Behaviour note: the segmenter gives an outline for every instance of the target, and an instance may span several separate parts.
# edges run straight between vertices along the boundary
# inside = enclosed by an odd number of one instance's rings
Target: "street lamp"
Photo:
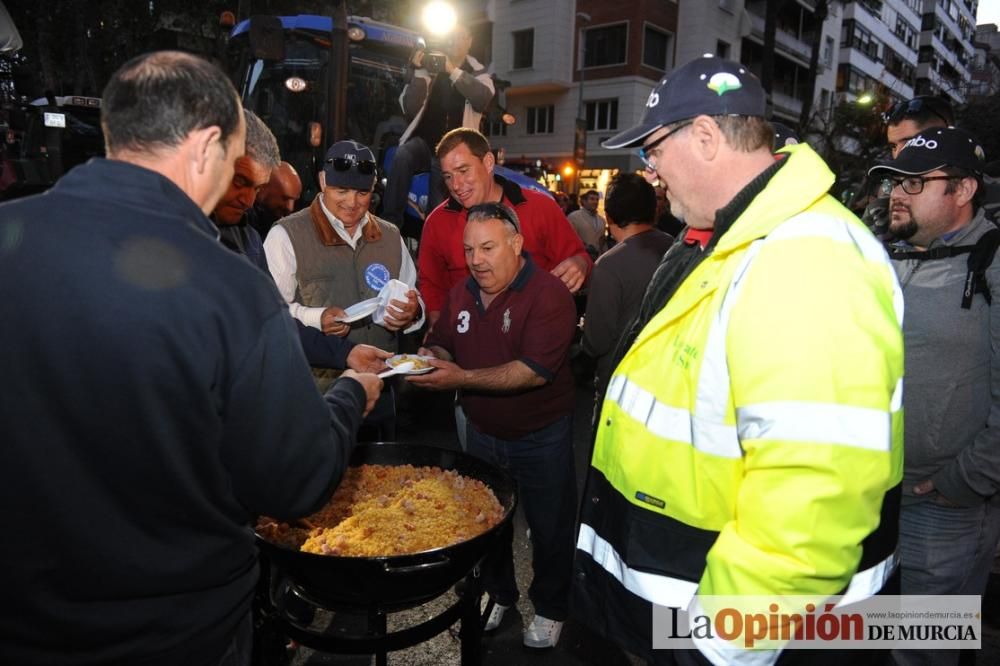
[[[457,16],[455,10],[450,3],[440,0],[435,0],[424,7],[422,14],[422,22],[429,33],[435,36],[442,36],[450,34],[457,22]]]
[[[585,79],[586,42],[582,26],[579,33],[580,47],[578,106],[574,137],[574,157],[578,170],[583,167],[586,155],[586,148],[587,128],[583,98]],[[591,22],[591,17],[588,13],[576,12],[575,16],[582,24]],[[580,187],[580,178],[576,177],[574,190],[578,192]]]

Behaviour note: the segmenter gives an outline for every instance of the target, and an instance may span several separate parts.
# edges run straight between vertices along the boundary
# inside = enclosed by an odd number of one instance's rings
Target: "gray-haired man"
[[[259,117],[249,110],[244,110],[246,124],[246,153],[236,160],[232,182],[212,213],[212,219],[219,228],[221,242],[231,249],[248,257],[257,266],[266,272],[267,264],[260,235],[248,222],[246,214],[254,204],[258,192],[269,182],[272,171],[280,162],[280,154],[275,137]]]

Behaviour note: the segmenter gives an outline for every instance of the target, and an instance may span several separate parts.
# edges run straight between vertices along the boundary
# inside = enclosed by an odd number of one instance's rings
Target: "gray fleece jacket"
[[[941,495],[963,506],[971,506],[994,494],[1000,487],[1000,259],[994,260],[986,274],[993,302],[991,307],[981,294],[975,296],[970,311],[960,308],[969,257],[966,253],[955,257],[920,261],[915,259],[893,261],[903,292],[905,304],[903,329],[905,346],[904,409],[905,438],[904,503],[917,501],[912,486],[929,477]],[[937,239],[929,247],[970,245],[994,226],[980,210],[971,222],[947,240]]]

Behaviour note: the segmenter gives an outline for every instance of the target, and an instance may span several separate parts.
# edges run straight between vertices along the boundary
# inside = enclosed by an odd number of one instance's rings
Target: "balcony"
[[[798,98],[778,92],[772,92],[772,103],[776,112],[780,112],[784,115],[797,118],[801,113],[803,102]]]
[[[961,104],[965,102],[965,97],[960,80],[953,80],[943,76],[932,68],[928,63],[924,63],[918,69],[918,88],[924,88],[921,84],[920,79],[930,82],[932,89],[952,98],[956,104]]]
[[[776,30],[775,39],[775,50],[787,56],[790,56],[800,64],[807,67],[811,57],[812,46],[799,39],[795,36],[783,30]],[[765,22],[764,17],[747,11],[751,25],[751,37],[763,45]]]

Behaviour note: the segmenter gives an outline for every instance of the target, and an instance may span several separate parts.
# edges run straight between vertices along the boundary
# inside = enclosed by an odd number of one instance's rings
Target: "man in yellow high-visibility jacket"
[[[703,595],[845,595],[847,602],[887,591],[895,570],[899,492],[902,470],[901,388],[903,364],[901,293],[884,251],[859,220],[827,194],[835,176],[805,143],[771,153],[773,130],[764,119],[765,95],[756,78],[739,64],[706,55],[678,69],[652,91],[641,123],[604,143],[609,148],[642,145],[640,153],[666,186],[672,210],[689,228],[664,257],[644,295],[640,311],[620,343],[617,364],[604,399],[583,504],[577,548],[574,609],[587,623],[635,654],[666,663],[793,663],[795,653],[744,651],[718,638],[694,637],[698,652],[671,654],[652,650],[651,606],[699,610]],[[807,663],[822,663],[822,653],[808,652]]]

